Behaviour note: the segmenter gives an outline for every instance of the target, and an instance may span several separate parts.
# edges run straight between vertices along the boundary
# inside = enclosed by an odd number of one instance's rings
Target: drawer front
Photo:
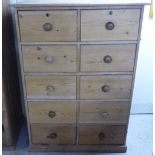
[[[19,11],[18,13],[19,19],[20,33],[21,37],[21,41],[76,41],[77,39],[77,11],[70,11],[68,10],[64,11],[58,10],[60,11]]]
[[[26,76],[25,78],[26,82],[26,86],[27,98],[30,99],[36,98],[39,99],[76,99],[76,76]]]
[[[84,102],[80,102],[80,123],[105,123],[103,124],[112,123],[127,123],[128,119],[129,102],[113,102],[93,101],[82,101]]]
[[[111,125],[109,125],[104,126],[80,126],[79,144],[110,144],[120,144],[120,145],[124,144],[125,135],[126,127],[127,126],[121,126]]]
[[[81,76],[80,79],[80,99],[129,99],[130,97],[131,86],[132,80],[132,76],[130,75],[107,75],[103,76]]]
[[[129,44],[127,45],[85,45],[81,46],[81,71],[85,72],[110,71],[133,71],[134,63],[135,52],[136,46],[135,44]]]
[[[24,71],[27,72],[76,72],[76,46],[63,46],[59,45],[61,46],[23,46],[22,49],[23,58],[24,66]]]
[[[114,9],[112,10],[108,9],[106,10],[85,10],[81,11],[81,40],[84,41],[94,41],[113,40],[137,40],[139,24],[140,13],[140,9]]]
[[[57,123],[72,123],[70,124],[76,123],[76,102],[70,101],[31,101],[33,102],[28,102],[28,107],[30,123]]]
[[[40,124],[36,125],[31,125],[31,129],[32,143],[35,144],[75,144],[75,138],[76,132],[75,127],[67,126],[54,126],[43,124]]]

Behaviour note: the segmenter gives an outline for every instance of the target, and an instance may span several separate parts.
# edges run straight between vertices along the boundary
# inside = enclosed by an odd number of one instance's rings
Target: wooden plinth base
[[[101,152],[110,153],[108,152],[113,153],[125,153],[127,149],[127,146],[125,145],[38,145],[30,144],[29,147],[29,151],[43,151],[60,152]]]

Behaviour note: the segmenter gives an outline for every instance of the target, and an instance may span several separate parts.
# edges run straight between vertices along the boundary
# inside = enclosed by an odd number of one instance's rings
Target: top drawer
[[[19,19],[20,33],[21,41],[39,41],[37,42],[44,41],[76,41],[77,39],[77,22],[76,24],[77,18],[77,11],[76,11],[70,10],[72,11],[19,11],[18,13]]]
[[[137,40],[139,24],[140,13],[140,9],[115,9],[111,10],[107,9],[109,10],[83,10],[81,13],[81,40],[84,41],[95,41],[114,40]]]

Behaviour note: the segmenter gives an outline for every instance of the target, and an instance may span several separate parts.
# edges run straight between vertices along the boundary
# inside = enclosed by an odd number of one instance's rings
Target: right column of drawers
[[[125,140],[126,136],[129,113],[130,109],[130,105],[132,93],[132,86],[136,52],[137,44],[130,41],[138,41],[139,25],[140,13],[140,9],[107,9],[105,10],[81,10],[81,41],[86,43],[81,45],[81,58],[80,71],[85,74],[80,76],[80,97],[79,120],[78,122],[79,128],[78,132],[79,136],[79,144],[117,144],[121,145],[125,144]]]

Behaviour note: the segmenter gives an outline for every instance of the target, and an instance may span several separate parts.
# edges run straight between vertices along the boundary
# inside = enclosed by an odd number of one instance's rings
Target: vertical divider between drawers
[[[78,101],[76,105],[76,113],[77,111],[76,120],[76,144],[78,144],[79,138],[79,120],[80,106],[80,102]],[[77,35],[78,41],[79,43],[81,40],[81,16],[80,9],[78,9],[77,18]],[[81,72],[80,71],[80,65],[81,51],[81,47],[79,46],[82,46],[78,43],[77,46],[77,73]],[[77,82],[76,80],[77,84],[77,88],[76,86],[77,92],[76,96],[77,95],[76,99],[79,100],[80,98],[80,75],[77,75]]]

